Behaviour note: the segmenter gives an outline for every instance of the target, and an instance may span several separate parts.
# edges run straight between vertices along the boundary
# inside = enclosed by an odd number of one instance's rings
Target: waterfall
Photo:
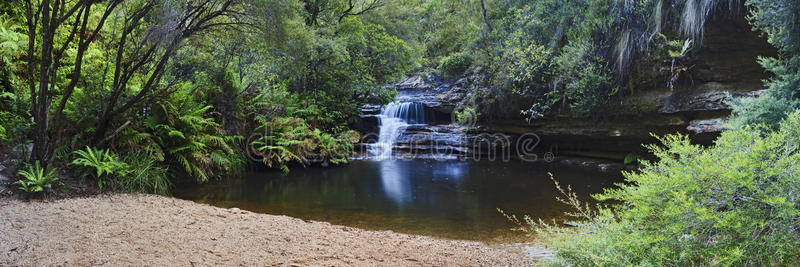
[[[389,159],[392,155],[392,149],[400,131],[411,124],[426,124],[424,105],[419,103],[411,102],[399,103],[395,102],[389,104],[382,108],[380,116],[378,115],[380,125],[378,139],[376,143],[370,145],[369,150],[369,155],[380,159]]]
[[[425,110],[424,104],[413,102],[408,102],[406,103],[391,103],[386,106],[382,109],[381,115],[382,115],[388,118],[398,118],[403,120],[409,124],[426,124],[424,108]]]

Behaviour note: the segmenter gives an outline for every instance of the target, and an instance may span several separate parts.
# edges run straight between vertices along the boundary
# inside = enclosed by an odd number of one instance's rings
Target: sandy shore
[[[223,209],[183,200],[151,195],[112,195],[45,202],[23,202],[11,200],[0,200],[0,265],[169,265],[359,265],[531,265],[530,259],[520,254],[490,247],[477,242],[444,240],[384,231],[370,231],[318,222],[306,221],[289,217],[259,214],[231,209]]]

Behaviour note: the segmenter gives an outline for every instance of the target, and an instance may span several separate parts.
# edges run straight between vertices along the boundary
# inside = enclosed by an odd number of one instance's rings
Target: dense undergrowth
[[[0,9],[0,145],[40,163],[34,170],[62,170],[104,190],[169,194],[172,183],[194,180],[199,183],[236,175],[252,164],[263,164],[287,171],[292,162],[304,167],[316,161],[324,165],[345,163],[359,137],[347,127],[364,104],[386,104],[394,98],[394,91],[383,87],[403,75],[415,64],[414,49],[379,23],[365,22],[362,17],[385,4],[363,1],[242,1],[234,0],[212,1],[81,1],[3,1]],[[25,151],[30,143],[34,149]]]
[[[576,209],[568,214],[575,218],[577,228],[563,228],[559,225],[527,217],[521,221],[512,215],[508,217],[526,231],[537,233],[556,253],[549,265],[614,266],[624,265],[663,266],[706,265],[739,266],[791,266],[800,260],[800,200],[796,193],[800,188],[800,169],[796,166],[800,156],[800,112],[798,108],[800,65],[798,60],[800,28],[795,21],[800,15],[800,5],[792,1],[747,1],[752,25],[767,34],[770,43],[780,50],[778,58],[761,58],[762,66],[776,75],[765,83],[769,90],[759,98],[738,100],[733,103],[734,111],[730,122],[731,130],[724,131],[710,148],[692,144],[687,136],[671,135],[659,138],[663,144],[647,146],[658,159],[653,162],[643,161],[640,170],[625,173],[626,182],[593,197],[608,204],[592,207],[584,204],[568,191],[555,184],[564,195],[562,201]]]
[[[800,260],[800,201],[794,192],[800,189],[800,168],[795,164],[800,158],[800,113],[794,113],[773,132],[763,132],[760,126],[725,131],[711,148],[691,144],[687,136],[674,135],[661,138],[663,146],[653,145],[649,150],[658,157],[658,162],[645,162],[639,171],[625,173],[626,182],[595,196],[597,200],[605,201],[612,200],[620,204],[592,207],[580,204],[575,195],[564,196],[565,201],[577,209],[570,214],[576,218],[575,228],[563,228],[559,225],[526,217],[519,225],[527,225],[524,230],[536,233],[556,252],[556,257],[551,263],[555,265],[645,265],[650,266],[717,265],[729,266],[752,265],[782,265]]]

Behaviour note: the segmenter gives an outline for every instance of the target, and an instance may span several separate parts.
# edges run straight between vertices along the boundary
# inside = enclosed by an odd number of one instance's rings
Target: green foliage
[[[319,129],[315,129],[315,137],[317,137],[317,148],[319,157],[323,159],[323,165],[327,166],[329,163],[336,164],[343,164],[348,163],[348,158],[352,153],[354,146],[352,145],[360,140],[360,136],[356,131],[350,130],[334,135],[327,133],[322,133]]]
[[[514,89],[519,94],[528,94],[527,90],[539,84],[544,82],[547,77],[546,73],[552,67],[551,58],[551,51],[544,46],[538,44],[526,36],[524,32],[515,32],[506,42],[502,51],[504,66],[505,70],[514,84]]]
[[[17,58],[25,52],[27,41],[27,36],[22,31],[22,27],[10,20],[6,14],[2,14],[0,17],[0,62],[4,67],[9,66],[13,66],[19,64]]]
[[[470,1],[433,0],[406,4],[410,6],[421,6],[418,14],[416,14],[415,18],[422,28],[418,33],[418,38],[425,46],[423,55],[430,67],[435,67],[441,65],[441,60],[446,56],[460,52],[467,52],[479,39],[481,31],[481,24],[478,13]]]
[[[758,0],[750,0],[746,3],[751,9],[749,19],[754,28],[763,32],[767,35],[769,42],[779,50],[779,58],[759,58],[760,63],[768,71],[775,75],[764,83],[769,92],[757,99],[746,99],[733,102],[733,115],[732,124],[739,127],[761,123],[767,124],[770,128],[775,129],[780,121],[791,111],[800,107],[799,95],[800,97],[800,26],[798,26],[797,19],[800,15],[800,6],[795,1],[787,0],[770,1]]]
[[[311,160],[321,160],[325,164],[338,164],[347,163],[348,156],[352,153],[354,141],[358,141],[358,135],[353,131],[348,131],[335,136],[310,127],[303,119],[280,117],[269,119],[263,116],[258,116],[255,120],[261,124],[255,131],[265,133],[251,142],[255,154],[261,158],[265,165],[279,168],[285,173],[289,171],[288,163],[295,162],[305,166],[310,164]]]
[[[245,104],[247,111],[252,121],[252,137],[249,141],[250,151],[269,167],[279,168],[284,172],[289,172],[289,163],[297,163],[304,166],[308,165],[313,161],[320,161],[325,165],[346,163],[353,150],[353,144],[360,139],[356,132],[341,128],[335,129],[331,132],[324,132],[312,125],[328,118],[316,104],[310,104],[308,100],[299,95],[288,92],[287,83],[283,82],[273,82]]]
[[[607,105],[610,98],[618,93],[618,89],[615,85],[612,73],[607,72],[608,68],[604,60],[594,54],[590,44],[586,43],[571,43],[564,48],[562,54],[554,59],[559,75],[559,82],[564,84],[563,91],[548,92],[547,95],[551,103],[568,102],[572,112],[578,116],[587,116],[600,107]]]
[[[455,114],[456,116],[456,122],[463,124],[473,124],[478,121],[478,117],[481,115],[472,107],[466,107],[462,110],[458,111],[457,110]]]
[[[170,97],[154,103],[153,112],[143,123],[144,129],[130,134],[134,146],[142,146],[156,161],[164,161],[181,175],[188,175],[201,183],[206,181],[211,177],[223,177],[234,174],[241,169],[243,162],[242,156],[235,152],[233,144],[239,137],[226,135],[224,131],[213,118],[205,117],[212,107],[198,102],[193,98],[198,91],[185,87]]]
[[[692,144],[686,136],[674,135],[660,138],[665,147],[650,145],[650,151],[660,160],[656,162],[645,162],[639,171],[625,173],[626,182],[595,197],[600,201],[613,200],[616,204],[589,209],[570,196],[570,204],[578,208],[579,230],[561,228],[528,218],[529,230],[539,233],[556,251],[555,264],[571,265],[786,265],[800,260],[800,231],[797,227],[800,217],[800,199],[793,193],[800,190],[800,170],[796,163],[800,158],[800,112],[795,112],[774,131],[763,132],[750,126],[723,132],[713,147],[705,148]]]
[[[25,133],[30,124],[26,119],[26,114],[28,109],[27,102],[27,98],[24,93],[25,85],[23,80],[19,76],[24,68],[23,64],[21,64],[20,56],[24,54],[27,41],[27,37],[24,33],[22,27],[14,21],[6,13],[0,16],[0,143],[12,142],[15,143],[21,143],[25,138]]]
[[[409,67],[410,61],[410,49],[403,40],[388,34],[383,26],[372,24],[363,24],[361,20],[356,17],[347,17],[338,26],[337,31],[338,37],[344,41],[349,56],[353,74],[358,75],[364,75],[364,77],[354,79],[368,79],[364,82],[374,82],[380,85],[396,79],[405,74]]]
[[[118,156],[110,150],[105,150],[87,147],[85,150],[77,150],[73,152],[76,156],[76,157],[69,165],[78,166],[82,182],[86,177],[91,178],[96,181],[98,188],[102,189],[109,184],[114,182],[113,179],[117,176],[125,176],[130,168],[127,164],[119,160]]]
[[[33,165],[27,165],[25,169],[17,173],[24,178],[14,183],[19,185],[19,189],[27,193],[32,194],[39,193],[51,188],[59,179],[55,173],[55,169],[52,168],[46,171],[40,164],[37,160]]]
[[[666,40],[666,42],[669,47],[668,53],[669,57],[674,59],[683,57],[687,55],[691,48],[692,43],[692,39],[687,39],[682,41],[680,40]],[[663,34],[659,36],[661,36],[666,39],[666,38]]]
[[[117,177],[116,182],[117,190],[130,193],[136,192],[151,193],[163,195],[170,195],[170,189],[172,185],[169,179],[168,170],[159,162],[147,154],[141,153],[131,153],[122,158],[126,165],[127,169],[123,172],[121,177]]]
[[[309,160],[304,156],[311,153],[314,146],[312,136],[314,132],[305,122],[303,119],[295,118],[284,118],[280,117],[268,121],[265,117],[257,117],[256,121],[261,123],[260,127],[256,128],[256,131],[265,131],[264,136],[251,142],[257,155],[262,158],[263,163],[271,167],[278,167],[285,173],[290,172],[287,163],[295,161],[305,165],[309,164]]]
[[[169,195],[170,184],[166,169],[161,166],[158,161],[154,160],[150,155],[141,153],[131,153],[124,157],[120,157],[115,153],[110,150],[105,150],[87,147],[85,150],[78,150],[73,152],[77,157],[69,164],[77,167],[82,179],[91,178],[97,182],[97,186],[102,190],[119,191],[132,193],[133,192],[154,193],[164,195]]]
[[[771,92],[768,92],[761,96],[754,98],[744,98],[731,100],[731,104],[733,111],[730,117],[729,122],[733,127],[738,128],[745,127],[749,125],[765,125],[767,129],[776,129],[780,121],[785,118],[787,114],[800,108],[800,102],[793,100],[789,100],[782,98]]]
[[[472,63],[474,59],[472,56],[467,53],[463,52],[457,52],[459,53],[454,53],[447,56],[442,59],[438,67],[439,73],[444,76],[450,78],[454,78],[462,74],[469,68]]]

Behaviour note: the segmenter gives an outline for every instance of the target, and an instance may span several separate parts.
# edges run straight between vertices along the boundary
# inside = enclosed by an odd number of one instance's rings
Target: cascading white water
[[[425,109],[424,105],[419,103],[413,102],[407,102],[405,103],[391,103],[384,107],[382,111],[381,115],[385,116],[389,118],[399,118],[404,120],[409,124],[426,124],[425,115]]]
[[[370,145],[369,150],[370,155],[379,159],[389,159],[392,155],[392,149],[397,138],[400,130],[411,124],[422,124],[426,123],[425,116],[424,105],[412,102],[404,103],[391,103],[382,108],[380,116],[378,115],[380,125],[378,139],[376,143]]]

